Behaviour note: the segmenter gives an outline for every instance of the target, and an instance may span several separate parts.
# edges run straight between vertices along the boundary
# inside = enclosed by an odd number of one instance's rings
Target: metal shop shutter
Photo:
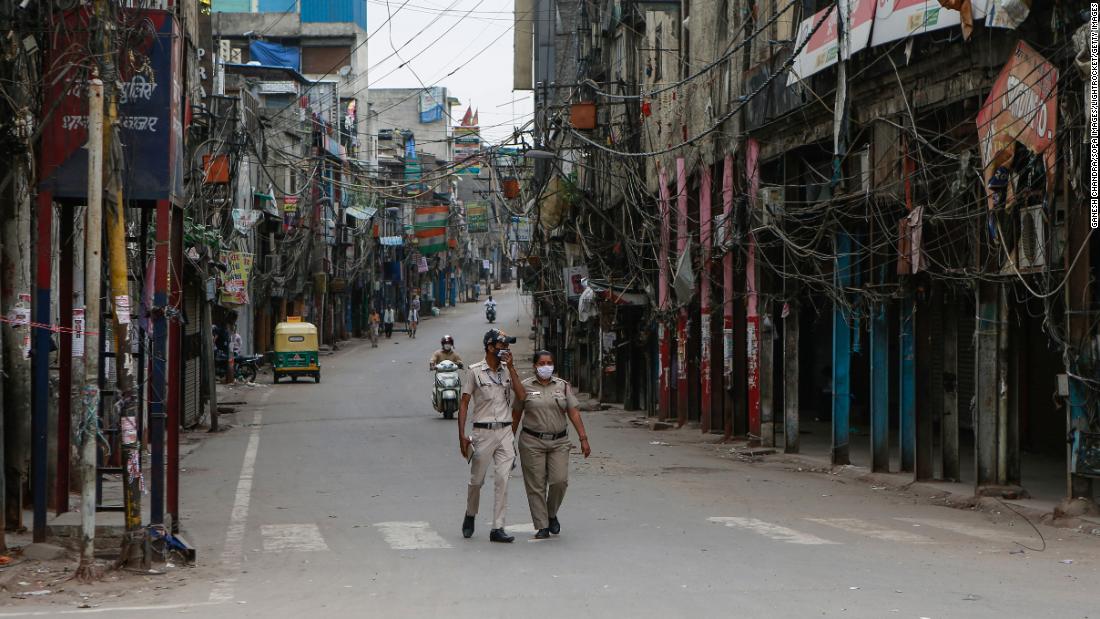
[[[183,350],[186,354],[183,364],[184,375],[182,392],[183,404],[183,416],[182,423],[184,427],[192,427],[198,424],[202,412],[200,371],[201,367],[200,361],[201,343],[200,337],[201,313],[200,296],[201,292],[196,285],[185,286],[184,293],[184,302],[187,321],[184,328],[184,345]]]

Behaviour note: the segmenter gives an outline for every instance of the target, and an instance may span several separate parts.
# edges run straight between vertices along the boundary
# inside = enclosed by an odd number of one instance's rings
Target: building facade
[[[1098,416],[1091,396],[1095,370],[1091,244],[1083,210],[1085,82],[1074,59],[1083,48],[1083,3],[1035,6],[1021,12],[1004,10],[1004,2],[909,2],[569,2],[534,0],[517,6],[517,21],[530,12],[579,16],[569,27],[535,21],[529,45],[517,45],[517,86],[529,72],[536,97],[536,140],[556,157],[539,171],[539,221],[526,272],[541,294],[539,338],[565,358],[573,380],[594,393],[665,419],[785,448],[827,454],[834,463],[913,473],[916,479],[963,480],[984,494],[1093,498]],[[576,288],[568,282],[579,273],[587,275]]]

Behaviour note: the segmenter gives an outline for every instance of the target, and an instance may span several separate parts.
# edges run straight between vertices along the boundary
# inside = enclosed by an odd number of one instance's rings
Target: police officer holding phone
[[[495,476],[494,515],[490,541],[508,543],[515,540],[504,529],[508,479],[515,459],[513,439],[515,430],[512,418],[512,407],[526,398],[526,392],[514,367],[509,346],[517,340],[496,329],[484,333],[485,360],[470,366],[463,388],[459,412],[458,426],[461,455],[472,463],[466,511],[462,529],[464,538],[472,537],[480,499],[480,494],[488,469],[492,465]],[[472,404],[473,433],[469,437],[466,433],[466,420]]]

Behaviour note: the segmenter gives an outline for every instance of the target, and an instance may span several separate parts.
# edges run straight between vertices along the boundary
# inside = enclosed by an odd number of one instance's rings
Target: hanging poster
[[[996,80],[989,95],[976,118],[985,178],[988,183],[998,167],[1011,165],[1018,143],[1042,158],[1045,168],[1046,184],[1048,193],[1054,190],[1058,101],[1057,92],[1058,70],[1045,58],[1025,42],[1020,41]],[[993,208],[994,193],[990,192],[989,207]]]
[[[12,309],[9,315],[9,321],[12,327],[26,326],[30,320],[30,307],[20,304]]]
[[[73,308],[72,313],[72,324],[71,326],[73,331],[71,340],[72,344],[72,358],[82,358],[84,355],[85,341],[85,308]]]
[[[565,290],[566,294],[569,299],[579,298],[581,294],[583,294],[585,290],[584,280],[588,277],[587,267],[583,266],[576,266],[563,269],[563,279],[565,283]]]
[[[113,312],[119,325],[128,325],[131,321],[131,309],[130,300],[128,295],[119,295],[114,297],[113,302]]]
[[[254,258],[253,254],[244,252],[228,252],[228,269],[220,297],[220,303],[241,305],[249,303],[248,291],[248,284]]]
[[[233,209],[232,214],[235,229],[243,235],[249,234],[251,230],[261,218],[262,211],[256,210]]]

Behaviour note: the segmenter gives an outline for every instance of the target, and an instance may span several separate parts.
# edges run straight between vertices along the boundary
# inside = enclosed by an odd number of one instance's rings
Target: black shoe
[[[503,528],[499,529],[493,529],[490,533],[490,542],[511,543],[516,539],[507,533]]]
[[[555,517],[549,519],[549,533],[556,535],[560,534],[561,529],[559,520]]]
[[[474,532],[475,518],[474,516],[466,515],[464,519],[462,527],[462,531],[464,538],[471,538]]]
[[[537,531],[534,538],[540,540],[545,539],[549,539],[551,532],[549,528],[545,528]]]

